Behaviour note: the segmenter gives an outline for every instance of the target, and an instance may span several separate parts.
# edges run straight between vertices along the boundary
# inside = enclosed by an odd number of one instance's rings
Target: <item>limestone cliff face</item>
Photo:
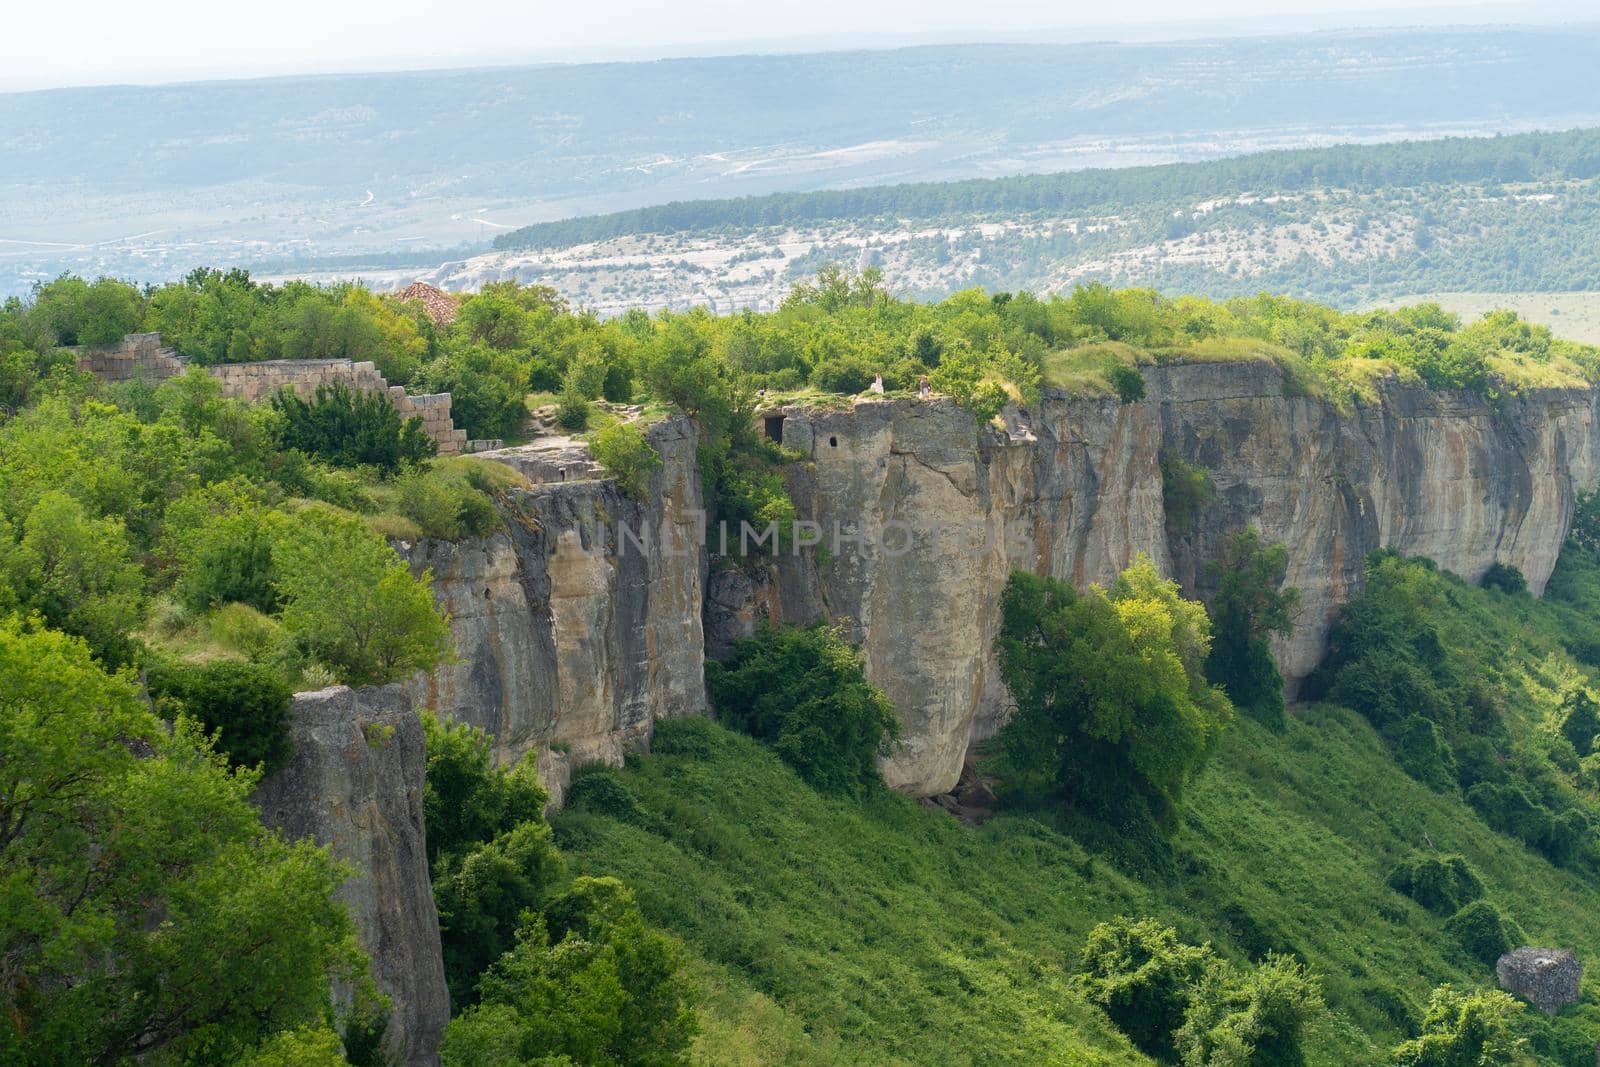
[[[371,958],[373,979],[392,1004],[385,1046],[392,1062],[419,1066],[437,1064],[440,1038],[451,1013],[440,948],[440,934],[427,866],[422,805],[425,759],[422,729],[406,690],[398,684],[354,690],[342,686],[295,695],[292,711],[293,762],[259,784],[253,798],[265,823],[293,839],[309,837],[324,845],[354,872],[339,891],[354,920],[359,940]]]
[[[705,566],[700,535],[700,484],[695,464],[695,435],[687,420],[673,418],[652,428],[649,438],[663,459],[641,502],[628,499],[612,482],[591,477],[583,464],[552,464],[545,455],[511,449],[484,455],[518,467],[531,477],[557,479],[515,493],[503,508],[508,530],[460,543],[425,541],[406,550],[414,568],[432,567],[437,600],[449,612],[459,660],[413,682],[418,702],[443,715],[478,726],[492,736],[499,759],[510,761],[532,751],[557,804],[572,766],[597,759],[617,765],[628,748],[646,745],[656,718],[703,712],[702,580]]]
[[[1315,667],[1337,607],[1360,590],[1365,555],[1382,546],[1425,557],[1472,580],[1497,561],[1518,567],[1541,592],[1570,522],[1575,488],[1594,484],[1600,438],[1592,394],[1551,391],[1509,401],[1496,412],[1479,398],[1389,385],[1378,402],[1347,413],[1320,399],[1290,395],[1280,371],[1267,364],[1199,364],[1147,369],[1147,398],[1138,404],[1050,397],[1035,411],[1012,416],[1004,430],[982,426],[948,401],[876,400],[841,410],[786,411],[783,442],[810,457],[791,473],[791,487],[802,517],[817,522],[825,550],[818,559],[784,557],[762,574],[715,575],[709,588],[706,629],[714,652],[765,616],[801,623],[828,617],[861,643],[869,674],[895,702],[904,724],[904,747],[884,768],[890,784],[917,794],[940,793],[954,786],[969,742],[996,731],[1009,705],[991,654],[1000,592],[1011,569],[1027,569],[1084,584],[1109,581],[1141,550],[1194,594],[1208,594],[1205,565],[1228,533],[1248,524],[1289,548],[1288,583],[1301,588],[1303,608],[1294,634],[1278,652],[1291,685]],[[1167,449],[1209,472],[1219,494],[1194,530],[1168,538],[1159,461]]]
[[[1383,390],[1379,401],[1346,414],[1319,400],[1281,396],[1281,377],[1270,367],[1252,364],[1175,367],[1152,378],[1152,403],[1159,411],[1163,444],[1210,472],[1220,497],[1191,534],[1173,540],[1173,574],[1189,589],[1208,594],[1204,565],[1230,530],[1249,523],[1288,547],[1287,583],[1300,588],[1303,606],[1293,636],[1277,650],[1282,670],[1292,684],[1310,672],[1322,656],[1327,632],[1338,607],[1360,591],[1365,555],[1380,547],[1427,558],[1473,582],[1496,561],[1519,568],[1535,594],[1542,593],[1570,524],[1576,490],[1595,484],[1600,453],[1596,397],[1588,392],[1545,391],[1506,401],[1496,411],[1478,396],[1394,387]]]
[[[954,785],[969,744],[998,730],[1010,705],[991,653],[1000,593],[1011,570],[1024,569],[1085,584],[1110,581],[1140,551],[1194,595],[1209,595],[1206,565],[1228,533],[1248,524],[1289,548],[1288,582],[1301,590],[1302,610],[1294,635],[1277,651],[1291,686],[1315,667],[1337,607],[1360,590],[1364,557],[1381,546],[1428,557],[1471,580],[1497,560],[1521,569],[1536,592],[1543,589],[1570,521],[1575,489],[1595,483],[1600,440],[1596,396],[1587,392],[1542,391],[1492,408],[1478,397],[1385,385],[1377,401],[1349,410],[1295,392],[1269,363],[1149,367],[1145,401],[1056,397],[984,428],[949,400],[867,399],[842,408],[785,410],[782,439],[806,458],[787,469],[791,492],[821,549],[707,575],[696,531],[701,504],[691,425],[672,419],[651,431],[663,462],[642,502],[627,500],[577,450],[515,449],[488,454],[543,482],[509,502],[509,531],[483,539],[413,546],[412,563],[433,568],[439,599],[452,614],[460,660],[414,685],[419,701],[490,732],[503,759],[533,751],[557,800],[573,762],[620,759],[626,748],[647,743],[654,718],[704,711],[701,662],[765,618],[833,621],[862,646],[869,674],[892,698],[903,719],[904,748],[884,768],[891,785],[917,794],[940,793]],[[1168,531],[1159,468],[1165,451],[1209,472],[1218,496],[1191,531]],[[617,522],[648,532],[643,545],[618,541]]]

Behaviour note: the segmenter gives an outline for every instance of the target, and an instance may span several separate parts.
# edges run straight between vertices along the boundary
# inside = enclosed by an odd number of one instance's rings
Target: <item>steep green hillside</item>
[[[1089,928],[1116,915],[1152,916],[1240,962],[1274,951],[1294,953],[1321,975],[1331,1014],[1312,1034],[1315,1064],[1380,1063],[1411,1030],[1434,985],[1493,986],[1491,967],[1470,957],[1438,917],[1387,885],[1391,870],[1419,853],[1460,854],[1475,869],[1492,901],[1537,944],[1569,947],[1591,962],[1600,950],[1600,885],[1587,862],[1561,869],[1484,823],[1453,786],[1433,791],[1407,775],[1365,717],[1339,706],[1299,706],[1280,733],[1242,716],[1194,787],[1184,823],[1166,848],[1131,850],[1137,858],[1093,855],[1057,829],[1050,811],[1009,811],[974,829],[905,797],[880,793],[860,802],[818,795],[758,744],[703,720],[658,725],[654,752],[621,771],[591,771],[580,779],[556,832],[577,870],[618,875],[635,887],[647,917],[683,937],[694,957],[703,999],[700,1051],[707,1062],[1126,1063],[1143,1060],[1077,991],[1071,976]],[[1563,645],[1587,652],[1600,605],[1600,565],[1570,546],[1545,601],[1483,589],[1409,565],[1436,598],[1430,618],[1451,658],[1476,646],[1496,670],[1485,677],[1518,744],[1554,731],[1552,693],[1587,676]],[[1556,1026],[1523,1016],[1522,1033],[1542,1062],[1588,1062],[1600,1025],[1600,1001],[1591,993]]]

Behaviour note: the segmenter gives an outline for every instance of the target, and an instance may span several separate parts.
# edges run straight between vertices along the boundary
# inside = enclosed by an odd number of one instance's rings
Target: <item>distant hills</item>
[[[550,285],[578,303],[609,315],[628,308],[707,304],[720,311],[774,307],[796,282],[830,262],[881,269],[893,290],[933,298],[967,287],[1050,292],[1092,281],[1222,297],[1272,291],[1351,307],[1423,293],[1526,293],[1600,290],[1600,128],[1560,132],[1275,152],[1197,163],[688,202],[535,225],[499,237],[500,250],[444,265],[428,277],[459,289],[506,277]]]
[[[327,264],[345,270],[436,264],[532,223],[669,202],[1215,158],[1268,149],[1600,124],[1600,29],[1382,31],[1154,44],[936,46],[891,50],[98,88],[0,95],[0,293],[67,269],[162,279],[203,263],[256,263],[296,271]]]

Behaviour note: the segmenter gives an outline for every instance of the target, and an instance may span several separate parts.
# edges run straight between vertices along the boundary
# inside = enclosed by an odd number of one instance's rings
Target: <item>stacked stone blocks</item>
[[[142,378],[153,383],[163,381],[182,372],[185,363],[174,351],[162,347],[159,333],[128,334],[119,345],[99,347],[83,347],[77,350],[77,368],[108,382],[118,382]]]
[[[404,419],[420,417],[424,432],[436,443],[439,456],[460,455],[468,450],[467,432],[453,427],[450,393],[410,394],[401,386],[390,385],[372,362],[354,362],[348,359],[279,360],[209,366],[207,371],[221,383],[224,394],[253,403],[263,402],[286,387],[305,399],[312,399],[318,387],[341,384],[354,391],[385,396]],[[159,334],[129,334],[119,346],[78,349],[77,368],[110,383],[140,378],[156,384],[183,372],[186,364],[174,351],[161,347]]]

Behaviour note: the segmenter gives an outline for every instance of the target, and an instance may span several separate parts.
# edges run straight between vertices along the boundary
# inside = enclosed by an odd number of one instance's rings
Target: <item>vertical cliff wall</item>
[[[393,685],[354,690],[342,686],[296,695],[292,711],[293,761],[258,786],[254,798],[265,823],[293,839],[309,837],[324,845],[353,871],[340,892],[352,915],[360,942],[371,958],[373,979],[391,1001],[390,1021],[384,1044],[392,1062],[423,1067],[437,1063],[439,1043],[450,1012],[426,853],[422,803],[426,759],[421,725],[404,687]]]
[[[704,710],[701,662],[766,617],[800,623],[829,618],[861,645],[868,671],[901,711],[905,747],[884,768],[891,785],[921,795],[951,788],[970,743],[998,730],[1010,704],[991,653],[1000,593],[1011,570],[1024,569],[1085,584],[1110,581],[1140,551],[1194,595],[1209,595],[1206,565],[1229,533],[1249,524],[1289,548],[1288,582],[1301,590],[1302,614],[1278,657],[1291,686],[1315,667],[1337,608],[1360,590],[1364,558],[1377,547],[1426,556],[1471,580],[1496,561],[1518,567],[1541,592],[1568,527],[1576,488],[1594,484],[1600,443],[1596,398],[1589,392],[1543,391],[1492,406],[1479,397],[1388,384],[1375,402],[1348,409],[1296,392],[1271,363],[1148,367],[1146,400],[1048,398],[1035,409],[982,428],[953,401],[870,398],[828,409],[796,408],[781,411],[783,443],[806,457],[786,470],[793,498],[822,549],[707,574],[696,531],[701,504],[692,426],[676,418],[651,429],[663,461],[641,502],[624,498],[578,450],[514,449],[488,454],[542,482],[509,500],[507,532],[459,543],[424,543],[408,549],[414,565],[433,567],[439,599],[452,615],[460,661],[415,684],[419,701],[490,732],[503,759],[534,751],[557,799],[574,762],[617,761],[628,747],[647,743],[654,718]],[[1160,459],[1168,451],[1207,471],[1218,493],[1192,530],[1168,531]],[[618,522],[648,533],[643,548],[617,540]]]
[[[641,500],[628,499],[611,481],[594,478],[584,462],[557,463],[546,452],[512,449],[483,454],[547,482],[514,493],[502,506],[508,529],[490,536],[458,542],[424,542],[406,549],[414,568],[432,567],[437,599],[450,614],[459,660],[413,683],[418,703],[487,731],[500,759],[510,761],[534,751],[546,784],[558,804],[572,765],[597,760],[619,764],[626,749],[646,745],[655,719],[701,712],[706,708],[703,682],[701,497],[692,424],[680,417],[652,426],[648,437],[663,459]]]
[[[869,674],[894,700],[904,722],[905,746],[884,768],[891,785],[925,795],[952,787],[969,743],[996,731],[1009,704],[991,654],[1000,593],[1011,569],[1027,569],[1084,584],[1109,581],[1141,550],[1194,595],[1208,594],[1205,565],[1229,533],[1248,524],[1289,548],[1288,583],[1301,588],[1303,607],[1293,636],[1277,650],[1291,685],[1315,667],[1337,607],[1360,590],[1365,555],[1381,547],[1432,559],[1471,580],[1497,561],[1518,567],[1541,592],[1570,522],[1574,492],[1596,478],[1596,401],[1591,393],[1545,391],[1491,407],[1479,397],[1388,385],[1377,402],[1348,412],[1317,398],[1292,395],[1278,369],[1267,363],[1234,363],[1149,368],[1144,402],[1049,397],[1037,410],[1011,417],[1005,429],[981,427],[950,401],[868,400],[842,410],[787,410],[783,442],[809,457],[790,476],[801,517],[817,522],[826,551],[818,558],[783,558],[766,570],[711,579],[706,626],[714,650],[767,615],[798,623],[830,618],[861,643]],[[1168,537],[1159,460],[1166,450],[1209,472],[1218,496],[1192,531]]]

